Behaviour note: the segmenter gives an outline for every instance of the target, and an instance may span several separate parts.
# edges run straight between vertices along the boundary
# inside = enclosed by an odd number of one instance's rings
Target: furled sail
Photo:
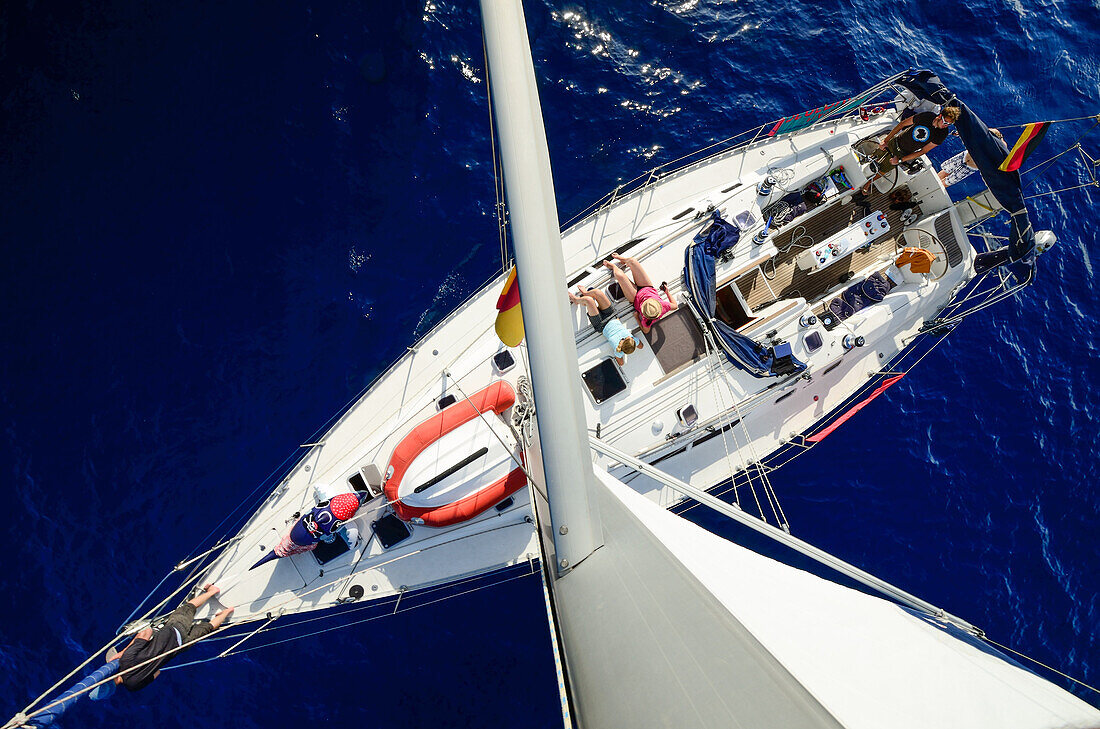
[[[722,218],[719,211],[715,211],[708,226],[695,236],[693,244],[685,250],[684,282],[690,293],[690,305],[702,324],[710,331],[716,343],[734,366],[760,378],[802,371],[806,365],[788,356],[783,358],[786,366],[782,372],[776,370],[776,352],[739,333],[725,322],[715,318],[717,300],[716,291],[716,258],[739,242],[740,230]]]

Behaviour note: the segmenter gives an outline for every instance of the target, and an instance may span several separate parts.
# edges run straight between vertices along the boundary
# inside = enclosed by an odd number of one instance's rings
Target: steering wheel
[[[921,229],[916,229],[912,231],[917,235],[916,247],[924,248],[934,255],[935,259],[932,263],[929,271],[930,281],[934,282],[939,280],[945,276],[949,269],[948,258],[946,248],[936,235]],[[899,254],[902,248],[907,247],[902,235],[895,237],[895,255]]]
[[[858,161],[863,165],[872,162],[874,154],[879,148],[878,142],[871,137],[859,140],[853,145],[853,150],[856,155]],[[889,195],[897,186],[900,179],[900,159],[899,164],[894,166],[894,179],[889,189],[882,194]]]

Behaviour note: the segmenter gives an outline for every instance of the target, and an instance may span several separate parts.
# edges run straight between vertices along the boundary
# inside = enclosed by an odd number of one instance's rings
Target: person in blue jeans
[[[602,334],[613,351],[616,362],[621,366],[625,363],[625,356],[643,347],[641,341],[631,335],[629,331],[613,313],[611,301],[605,292],[599,289],[588,289],[578,285],[578,296],[568,291],[571,304],[585,305],[590,323],[596,332]]]

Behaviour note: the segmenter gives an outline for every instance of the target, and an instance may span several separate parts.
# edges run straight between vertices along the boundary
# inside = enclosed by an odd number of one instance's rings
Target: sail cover
[[[726,323],[715,318],[716,304],[716,259],[720,254],[736,245],[740,236],[740,230],[722,218],[719,211],[714,211],[710,224],[697,234],[685,254],[684,282],[690,294],[689,302],[692,309],[733,365],[759,378],[803,371],[807,366],[792,357],[782,373],[775,371],[776,357],[772,350],[739,333]]]
[[[1024,198],[1019,171],[1005,172],[998,169],[1009,152],[1004,141],[994,136],[982,120],[964,103],[948,90],[932,71],[923,69],[910,72],[896,82],[922,100],[942,105],[950,104],[959,106],[960,115],[955,125],[961,140],[973,159],[991,193],[1010,215],[1010,234],[1008,247],[979,254],[975,262],[975,270],[980,273],[1000,265],[1010,264],[1010,269],[1021,281],[1030,280],[1034,273],[1035,257],[1035,238]]]

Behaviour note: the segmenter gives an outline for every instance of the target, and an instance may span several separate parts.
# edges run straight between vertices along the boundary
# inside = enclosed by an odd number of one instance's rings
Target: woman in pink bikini
[[[622,290],[624,298],[633,302],[636,317],[643,332],[648,333],[655,322],[669,312],[677,308],[677,304],[669,295],[667,285],[662,282],[661,289],[664,294],[663,298],[639,262],[633,258],[627,258],[613,253],[613,258],[631,271],[629,276],[613,261],[605,261],[604,265],[610,269]]]

